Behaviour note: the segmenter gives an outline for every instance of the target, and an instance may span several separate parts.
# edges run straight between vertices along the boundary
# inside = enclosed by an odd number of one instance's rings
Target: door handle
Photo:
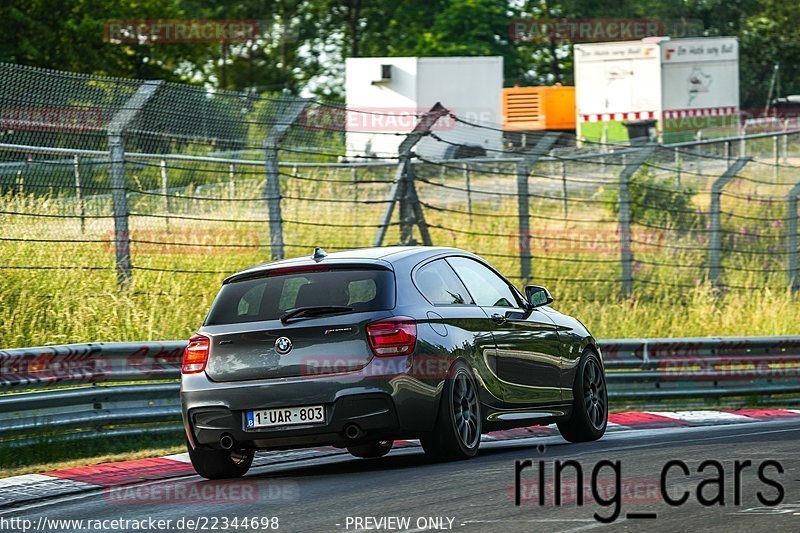
[[[507,318],[505,316],[498,313],[493,313],[490,318],[496,323],[499,324],[503,324],[507,322]]]

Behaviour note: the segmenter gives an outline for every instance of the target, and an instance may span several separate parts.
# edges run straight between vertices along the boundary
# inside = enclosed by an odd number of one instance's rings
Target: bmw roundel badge
[[[278,354],[283,355],[288,354],[292,350],[293,346],[292,341],[287,337],[279,337],[275,342],[275,348]]]

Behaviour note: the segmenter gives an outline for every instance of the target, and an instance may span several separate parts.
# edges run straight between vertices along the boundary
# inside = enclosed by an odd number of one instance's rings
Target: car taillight
[[[205,368],[210,348],[210,339],[202,335],[194,335],[189,339],[189,343],[184,351],[181,369],[182,374],[190,374],[202,372]]]
[[[417,336],[416,322],[412,319],[408,317],[394,317],[389,319],[379,321],[367,325],[366,330],[370,345],[373,352],[376,356],[386,356],[405,355],[411,353],[414,349]]]

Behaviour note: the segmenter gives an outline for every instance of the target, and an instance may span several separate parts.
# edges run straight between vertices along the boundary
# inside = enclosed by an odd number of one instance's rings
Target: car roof
[[[283,259],[254,266],[236,273],[225,279],[223,283],[227,283],[245,278],[262,275],[273,269],[294,266],[312,265],[317,263],[342,264],[352,263],[375,264],[390,267],[394,262],[414,256],[418,256],[420,260],[430,256],[446,253],[453,253],[468,254],[464,250],[449,247],[417,246],[390,246],[388,247],[378,247],[362,248],[330,252],[318,261],[313,258],[314,250],[309,250],[311,254],[298,257]]]

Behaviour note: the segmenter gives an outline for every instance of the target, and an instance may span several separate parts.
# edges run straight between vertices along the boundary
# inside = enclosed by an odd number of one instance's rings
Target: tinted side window
[[[507,283],[494,272],[478,262],[471,259],[460,257],[452,257],[447,260],[464,283],[477,304],[486,307],[496,306],[501,307],[518,307],[517,299]]]
[[[427,300],[436,305],[470,304],[474,303],[469,293],[449,265],[443,260],[437,260],[423,266],[417,270],[414,279],[419,290]]]

